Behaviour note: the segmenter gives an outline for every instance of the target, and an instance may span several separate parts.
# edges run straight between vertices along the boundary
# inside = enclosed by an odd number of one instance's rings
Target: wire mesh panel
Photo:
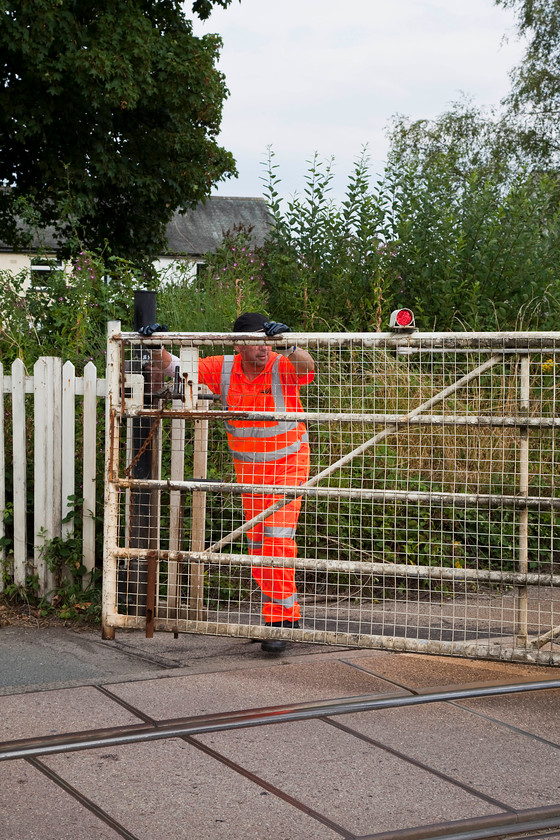
[[[560,561],[557,380],[560,333],[471,334],[291,334],[272,339],[256,334],[167,334],[149,339],[115,331],[109,341],[104,625],[265,638],[271,636],[301,641],[553,663],[560,663]],[[315,373],[298,383],[299,401],[272,406],[266,388],[252,405],[218,397],[224,381],[207,373],[235,358],[235,348],[265,346],[289,359],[287,339],[313,356]],[[237,454],[235,427],[270,430],[277,427],[308,442],[309,466],[282,473],[266,462],[257,470],[238,467],[246,445],[241,435]],[[269,626],[277,602],[293,618],[301,616],[300,628]]]

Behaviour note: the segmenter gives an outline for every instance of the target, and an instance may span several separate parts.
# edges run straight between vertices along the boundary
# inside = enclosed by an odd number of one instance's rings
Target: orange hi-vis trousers
[[[301,507],[301,499],[295,499],[271,515],[246,533],[250,554],[272,557],[296,558],[297,553],[295,538],[296,528]],[[300,608],[297,599],[294,569],[269,567],[252,567],[252,574],[263,593],[263,617],[266,623],[285,621],[296,621],[300,616]],[[234,459],[237,481],[246,484],[266,484],[290,486],[299,486],[309,478],[310,465],[309,446],[303,442],[298,452],[280,460],[261,463],[248,463]],[[260,492],[242,495],[245,519],[248,521],[274,504],[281,496]]]

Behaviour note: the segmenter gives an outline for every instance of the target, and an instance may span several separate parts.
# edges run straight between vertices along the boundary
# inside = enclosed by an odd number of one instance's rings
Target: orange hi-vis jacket
[[[234,411],[254,411],[299,412],[303,411],[299,396],[300,386],[313,380],[313,374],[298,376],[290,362],[279,354],[271,353],[266,368],[251,382],[243,373],[240,356],[218,356],[201,359],[199,363],[199,378],[214,394],[219,394],[224,408]],[[302,444],[309,442],[305,424],[295,421],[257,421],[248,419],[225,422],[229,447],[236,461],[257,464],[278,461],[298,452]]]
[[[244,484],[299,486],[309,478],[309,451],[307,430],[304,423],[295,421],[257,421],[249,418],[225,421],[229,447],[232,453],[237,480]],[[199,363],[199,380],[221,397],[224,408],[235,411],[303,412],[299,394],[301,386],[312,381],[315,374],[297,375],[291,362],[283,356],[272,352],[265,368],[252,382],[244,375],[240,356],[216,356],[201,359]],[[302,499],[295,499],[247,532],[250,553],[269,557],[296,557],[295,535]],[[266,622],[295,621],[300,617],[293,569],[254,566],[252,572],[264,594],[263,615]],[[281,496],[261,493],[242,495],[245,516],[247,521],[271,506]]]

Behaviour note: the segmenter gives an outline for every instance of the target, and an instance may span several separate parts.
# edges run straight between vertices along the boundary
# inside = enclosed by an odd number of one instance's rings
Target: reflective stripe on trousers
[[[291,607],[295,605],[297,601],[297,594],[288,597],[283,599],[278,598],[272,599],[268,595],[263,594],[263,603],[273,602],[273,603],[281,605],[283,607],[287,608]]]

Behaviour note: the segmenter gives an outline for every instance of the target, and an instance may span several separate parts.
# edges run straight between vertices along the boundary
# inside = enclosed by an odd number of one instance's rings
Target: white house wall
[[[163,284],[181,280],[190,279],[195,277],[199,261],[194,258],[185,257],[181,258],[161,257],[153,261],[154,266],[157,272],[162,278]]]
[[[32,256],[30,255],[15,253],[0,253],[0,271],[9,271],[15,274],[17,274],[24,270],[29,270],[31,263]]]

